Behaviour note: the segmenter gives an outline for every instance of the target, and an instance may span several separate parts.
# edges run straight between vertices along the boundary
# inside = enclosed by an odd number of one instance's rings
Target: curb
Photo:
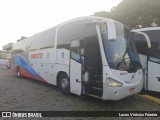
[[[160,104],[160,99],[149,95],[137,95],[139,96],[149,100],[154,102],[158,104]]]

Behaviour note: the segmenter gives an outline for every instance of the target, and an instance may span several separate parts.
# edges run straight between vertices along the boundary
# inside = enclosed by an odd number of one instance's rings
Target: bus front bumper
[[[105,100],[119,100],[132,95],[140,92],[142,89],[143,82],[140,81],[136,83],[128,83],[121,87],[110,87],[106,84],[108,83],[103,83],[103,94],[102,99]]]

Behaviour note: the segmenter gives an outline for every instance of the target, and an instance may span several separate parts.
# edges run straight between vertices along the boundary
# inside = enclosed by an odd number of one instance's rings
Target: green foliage
[[[102,11],[94,13],[95,16],[99,16],[104,17],[111,18],[121,22],[131,28],[147,27],[156,26],[160,26],[160,0],[123,0],[122,2],[118,4],[118,6],[112,8],[110,12]]]

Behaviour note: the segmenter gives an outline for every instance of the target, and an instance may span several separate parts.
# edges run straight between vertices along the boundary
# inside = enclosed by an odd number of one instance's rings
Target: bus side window
[[[72,22],[65,25],[59,27],[58,33],[57,48],[64,48],[69,49],[70,41],[72,40],[76,40],[78,38],[84,38],[84,32],[86,20],[80,20],[78,21]]]
[[[160,45],[157,44],[159,43],[153,44],[155,43],[152,43],[152,47],[149,49],[148,50],[148,55],[149,57],[150,55],[149,60],[153,62],[160,63]]]
[[[83,64],[84,49],[84,43],[83,45],[84,41],[85,40],[75,40],[71,41],[71,47],[70,45],[71,53],[71,58],[77,61],[78,62]]]
[[[71,42],[71,47],[70,45],[71,49],[71,58],[78,62],[82,61],[80,59],[80,41],[78,40],[74,40],[72,41]]]
[[[80,63],[81,62],[80,55],[74,52],[71,52],[71,58],[75,60]]]
[[[136,46],[138,53],[145,55],[149,54],[148,53],[148,46],[144,36],[139,34],[137,34],[133,36],[133,38],[135,41]],[[142,46],[143,46],[143,47],[142,48]]]

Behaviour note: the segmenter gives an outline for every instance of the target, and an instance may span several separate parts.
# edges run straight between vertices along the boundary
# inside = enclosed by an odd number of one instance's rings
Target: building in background
[[[0,59],[9,59],[11,56],[11,52],[10,51],[6,51],[0,50]]]
[[[3,46],[3,50],[0,50],[0,66],[5,66],[9,68],[10,68],[10,64],[11,52],[13,44],[14,43],[8,43],[7,45]]]
[[[7,45],[3,46],[3,50],[10,51],[11,51],[13,44],[14,43],[8,43]]]
[[[5,66],[9,68],[10,68],[10,64],[11,52],[9,51],[4,51],[0,50],[0,66]]]

